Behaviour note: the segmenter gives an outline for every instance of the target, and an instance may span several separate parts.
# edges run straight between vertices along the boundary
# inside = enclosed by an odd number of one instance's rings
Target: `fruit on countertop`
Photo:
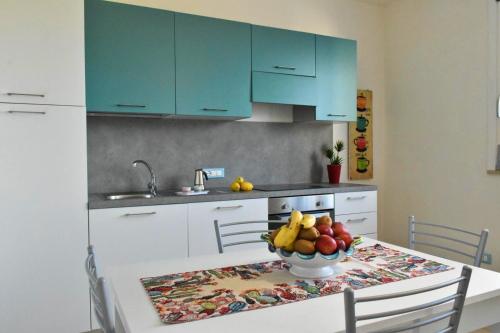
[[[302,254],[306,254],[306,255],[315,253],[315,243],[311,241],[303,239],[300,239],[294,242],[294,250]]]
[[[314,226],[316,222],[316,218],[314,215],[308,214],[304,214],[302,219],[301,224],[302,225],[304,229],[308,229],[314,227]]]
[[[316,227],[316,228],[322,236],[323,235],[327,235],[331,237],[335,236],[334,235],[334,233],[331,227],[325,224],[321,224]]]
[[[235,181],[236,182],[234,182],[230,185],[230,189],[234,192],[239,192],[241,188],[240,183],[239,183]]]
[[[234,181],[231,183],[230,188],[233,192],[246,191],[252,191],[254,186],[253,185],[251,182],[245,180],[243,177],[239,176],[237,177],[236,177]]]
[[[318,219],[317,220],[316,224],[318,225],[325,224],[331,227],[333,222],[332,221],[331,217],[327,215],[323,216],[322,216]]]
[[[316,240],[315,245],[315,249],[321,253],[321,254],[328,255],[333,254],[337,249],[337,244],[335,240],[331,237],[327,235],[322,235]]]
[[[312,227],[308,229],[303,229],[299,232],[298,239],[302,239],[311,241],[315,241],[320,235],[320,234],[316,227]]]
[[[245,181],[240,184],[240,187],[243,192],[244,191],[252,191],[253,189],[253,184],[251,182]]]

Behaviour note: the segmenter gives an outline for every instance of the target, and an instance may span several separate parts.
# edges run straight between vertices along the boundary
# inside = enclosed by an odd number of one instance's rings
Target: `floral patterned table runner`
[[[244,265],[165,275],[165,276],[142,278],[141,281],[164,324],[173,324],[198,320],[244,311],[258,309],[295,302],[342,292],[347,287],[358,289],[446,271],[453,268],[443,264],[408,254],[377,244],[373,246],[357,248],[352,257],[339,264],[340,274],[327,279],[311,280],[300,279],[287,272],[288,265],[281,260]]]

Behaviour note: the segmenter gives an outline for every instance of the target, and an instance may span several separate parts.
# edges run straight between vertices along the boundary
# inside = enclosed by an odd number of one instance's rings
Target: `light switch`
[[[212,179],[223,178],[225,177],[225,173],[224,168],[203,168],[203,169],[207,174],[208,179]]]

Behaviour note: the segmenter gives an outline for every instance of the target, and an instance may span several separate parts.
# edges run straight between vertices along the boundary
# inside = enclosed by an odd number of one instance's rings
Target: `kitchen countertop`
[[[193,203],[200,202],[225,201],[263,198],[296,196],[303,195],[331,194],[334,193],[349,192],[372,191],[377,190],[377,186],[373,185],[369,185],[346,183],[342,183],[337,185],[327,184],[313,184],[322,187],[318,188],[293,190],[273,191],[265,191],[255,190],[248,192],[232,192],[226,188],[209,188],[210,192],[206,195],[188,196],[181,196],[175,195],[175,191],[160,191],[160,195],[154,198],[144,199],[133,199],[111,200],[106,199],[104,194],[89,194],[89,209],[97,209],[144,206]],[[306,187],[312,184],[303,184]]]

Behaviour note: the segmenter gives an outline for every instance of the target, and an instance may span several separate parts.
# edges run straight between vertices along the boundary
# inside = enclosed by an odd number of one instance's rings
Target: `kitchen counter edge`
[[[346,183],[336,185],[332,185],[320,184],[323,188],[276,191],[262,191],[254,190],[250,192],[240,192],[220,193],[216,191],[205,195],[189,196],[184,196],[170,195],[146,199],[107,200],[103,194],[89,194],[89,210],[97,209],[118,208],[133,207],[161,205],[182,204],[207,202],[240,200],[266,198],[327,194],[331,194],[349,192],[376,191],[377,185],[370,185]]]

